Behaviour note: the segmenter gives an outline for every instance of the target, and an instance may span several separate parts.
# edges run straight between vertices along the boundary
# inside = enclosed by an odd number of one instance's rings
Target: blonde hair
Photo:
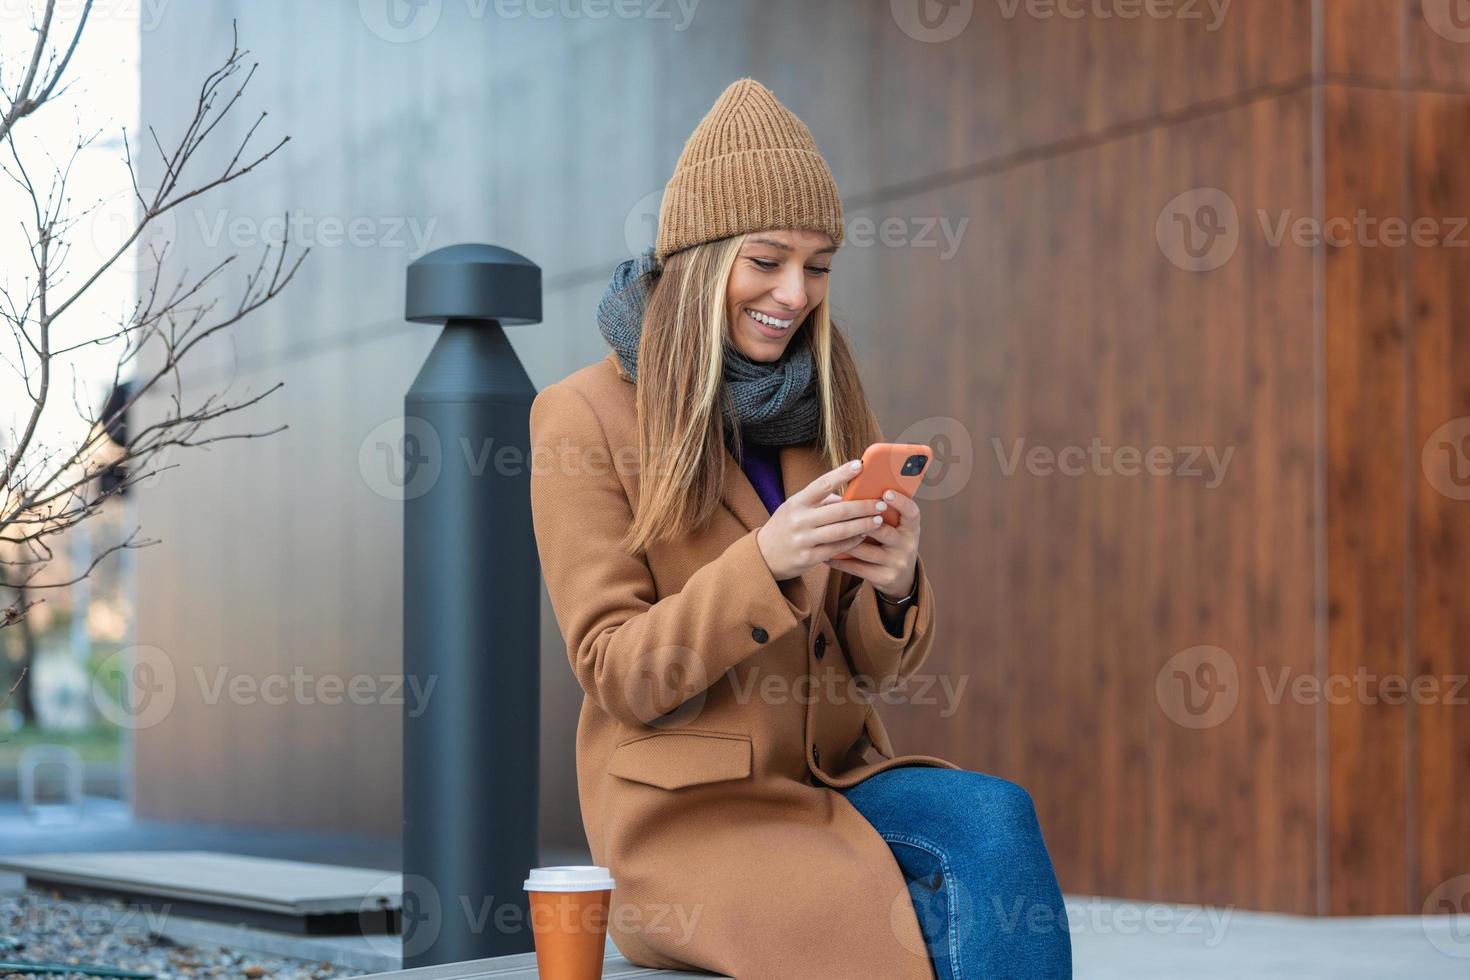
[[[637,405],[640,486],[634,519],[621,544],[633,553],[656,541],[675,540],[704,527],[720,505],[726,462],[725,443],[728,397],[724,380],[724,357],[729,335],[727,287],[733,265],[745,240],[744,234],[697,245],[673,253],[655,273],[643,319],[638,358]],[[864,448],[880,437],[877,422],[869,406],[845,336],[830,315],[831,288],[826,296],[807,316],[790,342],[808,344],[813,356],[820,411],[818,446],[830,469],[861,455]],[[738,425],[730,434],[736,455],[741,450]],[[802,488],[786,487],[788,495]]]

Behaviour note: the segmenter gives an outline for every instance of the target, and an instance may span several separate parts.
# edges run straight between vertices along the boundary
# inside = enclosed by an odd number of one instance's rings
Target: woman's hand
[[[913,499],[893,490],[884,492],[883,498],[899,513],[899,524],[895,527],[884,523],[866,533],[875,539],[844,550],[852,557],[845,559],[830,558],[825,562],[831,567],[870,581],[876,589],[894,599],[901,599],[913,589],[920,534],[920,509]]]
[[[852,552],[866,534],[879,534],[885,525],[880,514],[889,505],[875,500],[842,501],[834,491],[852,479],[861,469],[861,461],[852,461],[826,473],[786,500],[757,532],[757,541],[764,559],[777,582],[791,579],[845,551]]]

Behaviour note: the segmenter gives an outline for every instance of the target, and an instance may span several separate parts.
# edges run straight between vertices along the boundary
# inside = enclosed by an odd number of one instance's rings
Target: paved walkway
[[[1332,978],[1336,980],[1374,980],[1403,977],[1430,980],[1470,978],[1470,917],[1311,918],[1068,896],[1077,980],[1200,980]],[[94,800],[81,823],[33,823],[12,803],[0,803],[0,853],[17,854],[69,851],[164,850],[210,850],[391,870],[398,869],[401,851],[399,840],[348,835],[134,821],[117,801]],[[545,863],[589,863],[586,853],[566,852],[543,855]]]
[[[1334,918],[1293,917],[1233,910],[1161,905],[1069,896],[1066,903],[1073,932],[1075,980],[1246,980],[1300,980],[1307,977],[1328,980],[1449,980],[1470,978],[1470,916]]]

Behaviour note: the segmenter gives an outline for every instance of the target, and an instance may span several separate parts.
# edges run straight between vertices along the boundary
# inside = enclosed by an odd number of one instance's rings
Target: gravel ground
[[[20,943],[12,949],[0,939],[0,961],[20,960],[99,965],[153,973],[160,980],[195,977],[248,978],[290,978],[294,980],[322,980],[359,975],[328,963],[234,951],[227,948],[181,944],[158,934],[152,927],[163,913],[130,908],[120,901],[63,899],[54,893],[29,891],[0,895],[0,936]],[[82,980],[87,974],[25,974],[0,970],[1,977],[38,976]]]

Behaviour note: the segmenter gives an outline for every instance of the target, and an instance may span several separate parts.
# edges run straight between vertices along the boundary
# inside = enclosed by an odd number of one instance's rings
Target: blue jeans
[[[977,772],[922,766],[903,766],[885,770],[841,792],[889,844],[906,881],[938,980],[996,980],[1001,977],[1034,980],[1068,980],[1072,977],[1070,933],[1059,885],[1028,792],[1016,784]]]

